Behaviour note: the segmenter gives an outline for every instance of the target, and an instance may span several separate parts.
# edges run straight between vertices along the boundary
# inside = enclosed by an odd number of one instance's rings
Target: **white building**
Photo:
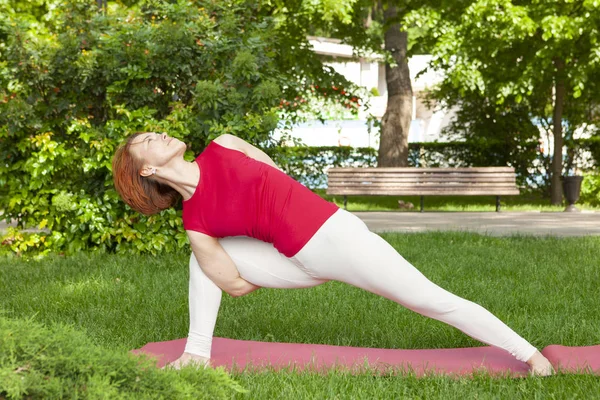
[[[325,62],[349,80],[369,90],[376,88],[379,95],[370,99],[371,107],[369,112],[378,118],[384,116],[387,100],[387,89],[385,77],[385,65],[378,62],[376,57],[354,59],[351,45],[342,44],[338,39],[312,37],[308,38],[316,53],[335,58],[336,62]],[[409,58],[409,69],[412,83],[413,95],[413,113],[408,142],[418,142],[433,141],[440,138],[440,132],[451,120],[453,113],[446,111],[434,111],[427,108],[422,100],[422,92],[427,88],[441,81],[441,75],[431,72],[426,72],[417,77],[417,74],[425,69],[431,57],[427,55],[420,55]],[[349,145],[355,147],[369,147],[378,148],[379,143],[377,131],[374,127],[369,135],[366,119],[367,114],[361,109],[358,120],[344,120],[326,121],[324,125],[319,121],[312,121],[298,125],[292,132],[292,136],[299,138],[308,146],[328,146]]]

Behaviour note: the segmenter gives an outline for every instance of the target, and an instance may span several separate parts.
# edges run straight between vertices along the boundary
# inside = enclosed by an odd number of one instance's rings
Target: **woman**
[[[484,308],[448,292],[431,282],[358,218],[352,214],[323,199],[281,171],[263,151],[232,135],[226,134],[214,139],[193,163],[183,160],[186,144],[165,134],[148,132],[133,134],[117,151],[113,160],[114,184],[124,200],[134,209],[145,214],[152,214],[172,206],[180,195],[183,199],[183,221],[193,252],[190,261],[190,330],[184,355],[171,365],[177,367],[190,363],[208,363],[214,326],[223,290],[234,297],[242,296],[262,287],[291,288],[314,286],[330,280],[345,282],[385,297],[423,315],[448,323],[481,342],[504,349],[520,360],[528,363],[533,374],[548,375],[553,372],[551,364],[539,351]]]

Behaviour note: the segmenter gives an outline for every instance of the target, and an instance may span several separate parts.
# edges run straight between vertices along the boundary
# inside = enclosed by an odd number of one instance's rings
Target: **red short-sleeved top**
[[[200,179],[197,187],[191,198],[183,202],[183,225],[186,230],[197,231],[218,238],[230,236],[248,236],[273,244],[276,249],[287,257],[292,257],[302,248],[323,224],[339,207],[333,203],[325,200],[295,180],[276,168],[249,157],[241,151],[227,148],[213,141],[206,148],[195,160],[200,169]]]

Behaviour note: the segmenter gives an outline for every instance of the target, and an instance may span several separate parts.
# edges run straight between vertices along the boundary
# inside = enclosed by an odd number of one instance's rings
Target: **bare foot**
[[[164,368],[170,368],[179,369],[184,366],[189,365],[193,365],[197,367],[207,368],[210,364],[210,360],[209,358],[184,352],[178,359],[168,364]]]
[[[547,358],[542,355],[539,351],[535,351],[537,352],[526,362],[530,367],[530,374],[534,376],[548,376],[553,375],[555,371],[553,367]]]

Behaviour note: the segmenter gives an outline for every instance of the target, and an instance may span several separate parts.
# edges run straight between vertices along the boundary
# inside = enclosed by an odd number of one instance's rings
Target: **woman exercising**
[[[243,296],[261,287],[294,288],[315,286],[330,280],[341,281],[380,295],[423,315],[445,322],[484,343],[504,349],[520,360],[529,363],[533,375],[550,375],[553,371],[551,364],[539,351],[484,308],[449,292],[434,284],[401,256],[390,244],[373,232],[356,216],[323,199],[281,171],[263,151],[232,135],[224,134],[213,140],[193,162],[184,161],[186,144],[165,134],[148,132],[134,134],[117,149],[113,162],[114,185],[127,205],[144,214],[153,214],[172,206],[179,196],[183,196],[183,224],[191,244],[189,296],[190,328],[186,347],[182,356],[170,365],[177,367],[190,363],[209,363],[213,332],[223,290],[234,297]]]

